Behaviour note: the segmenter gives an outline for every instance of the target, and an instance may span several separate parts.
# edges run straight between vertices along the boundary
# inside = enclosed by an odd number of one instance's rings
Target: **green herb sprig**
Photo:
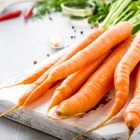
[[[110,4],[110,2],[103,0],[43,0],[45,1],[36,4],[37,12],[33,17],[42,17],[44,15],[49,14],[53,12],[57,12],[61,11],[61,3],[66,2],[67,2],[68,6],[71,6],[72,7],[76,5],[80,7],[82,7],[86,6],[87,2],[90,1],[94,2],[96,6],[96,9],[92,16],[89,17],[89,23],[96,25],[100,23],[99,22],[103,21],[107,15],[109,10]]]

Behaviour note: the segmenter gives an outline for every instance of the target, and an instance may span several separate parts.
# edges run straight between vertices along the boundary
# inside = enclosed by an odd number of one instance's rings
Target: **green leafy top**
[[[104,20],[104,19],[107,15],[109,10],[110,2],[108,2],[101,0],[43,0],[45,1],[36,4],[37,12],[34,16],[37,17],[41,17],[46,14],[48,14],[52,12],[56,12],[61,11],[61,3],[65,3],[66,1],[67,5],[67,6],[74,7],[76,5],[78,7],[85,7],[87,6],[87,2],[94,2],[96,4],[96,8],[95,13],[91,16],[89,18],[89,23],[95,24],[95,25]]]
[[[40,17],[43,15],[48,14],[52,12],[59,11],[61,11],[61,3],[67,3],[67,6],[74,7],[75,5],[79,6],[77,7],[86,6],[87,2],[90,1],[94,2],[96,4],[96,8],[94,13],[93,15],[89,17],[89,23],[91,23],[95,25],[98,25],[100,22],[100,26],[99,27],[105,30],[109,26],[113,26],[119,22],[121,21],[128,20],[132,23],[134,29],[133,32],[134,33],[139,30],[140,24],[140,0],[45,0],[42,2],[37,4],[36,6],[38,10],[37,14],[34,16],[39,17]]]
[[[106,2],[102,0],[92,0],[96,5],[95,13],[90,17],[89,18],[89,23],[96,25],[97,25],[104,20],[107,15],[108,14],[111,3],[112,2],[114,1]]]

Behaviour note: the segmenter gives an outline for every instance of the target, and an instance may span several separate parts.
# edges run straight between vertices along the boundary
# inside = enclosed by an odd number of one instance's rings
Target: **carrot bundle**
[[[93,32],[88,36],[79,44],[71,51],[64,57],[60,60],[57,62],[50,68],[39,77],[31,86],[25,93],[21,98],[24,103],[23,107],[26,103],[31,103],[31,102],[39,98],[47,89],[47,88],[51,87],[52,84],[53,86],[54,81],[50,82],[44,81],[47,79],[50,72],[52,70],[57,66],[63,62],[67,60],[77,53],[78,52],[86,47],[98,37],[99,35],[108,27],[103,24],[104,27],[100,29],[93,29]],[[128,37],[129,32],[131,32],[132,28],[130,24],[124,22],[124,26],[123,24],[117,25],[121,27],[122,29],[122,31],[121,34],[120,34],[118,29],[116,27],[114,28],[115,32],[111,32],[113,31],[111,28],[110,32],[107,33],[107,41],[105,41],[105,35],[96,42],[98,42],[95,48],[97,48],[98,55],[94,55],[96,56],[94,59],[98,58],[97,56],[99,56],[99,57],[105,53],[110,47],[114,47],[110,45],[115,45],[123,40]],[[117,15],[116,14],[112,19],[112,14],[115,12],[113,11],[109,14],[111,15],[110,18],[106,19],[106,20],[105,24],[108,25],[109,24],[106,24],[110,19],[112,22],[114,17],[115,19],[115,16],[117,17]],[[122,9],[119,9],[119,12],[123,11],[123,10],[129,3],[125,1],[123,7],[120,8]],[[123,3],[123,0],[120,0],[120,2],[116,4],[116,9],[120,7],[121,3]],[[101,52],[99,49],[98,45],[104,46],[105,47],[100,47],[106,51]],[[113,39],[112,39],[114,43],[110,43],[110,40],[113,36]],[[106,45],[107,47],[106,42],[109,46],[109,48],[105,49]],[[100,44],[99,41],[104,42]],[[127,28],[127,30],[125,30],[123,29]],[[88,59],[91,57],[89,55]],[[121,35],[122,34],[123,35],[121,38]],[[123,27],[120,26],[123,25]],[[117,39],[115,38],[116,36],[117,38]],[[119,41],[116,40],[120,39],[119,40]],[[64,69],[61,70],[64,71]],[[90,62],[93,60],[89,61]],[[84,57],[87,57],[88,55],[87,56]],[[82,68],[81,66],[80,68]],[[125,25],[125,28],[124,27]],[[84,67],[84,64],[83,65]]]
[[[70,116],[79,114],[88,111],[94,107],[105,95],[113,84],[113,80],[114,80],[116,92],[116,97],[114,105],[108,117],[100,124],[94,128],[82,134],[75,138],[76,139],[90,132],[99,128],[103,125],[120,111],[126,102],[128,94],[129,88],[129,76],[132,70],[133,70],[140,60],[140,34],[135,38],[132,44],[131,43],[134,37],[131,34],[133,28],[137,29],[139,22],[136,22],[140,14],[135,14],[136,11],[139,10],[139,6],[135,7],[136,3],[132,3],[132,0],[117,0],[113,5],[107,17],[99,27],[98,29],[93,29],[91,33],[87,37],[74,47],[63,53],[59,56],[49,61],[43,65],[38,69],[17,83],[6,87],[9,87],[21,84],[31,84],[31,86],[27,89],[22,97],[18,100],[18,104],[9,110],[0,115],[0,117],[5,115],[18,108],[32,103],[39,98],[44,94],[48,94],[50,90],[48,89],[52,89],[51,92],[54,92],[48,110],[52,108],[53,106],[58,105],[56,111],[57,115]],[[140,104],[139,102],[140,94],[140,63],[138,72],[137,70],[136,86],[133,99],[132,99],[124,113],[124,118],[127,126],[129,130],[130,136],[134,130],[140,122],[140,112],[139,108]],[[133,18],[127,22],[122,20],[130,19],[131,16]],[[119,23],[114,27],[112,28],[118,21],[123,21]],[[60,86],[60,80],[64,79]],[[110,50],[113,51],[109,57]],[[127,17],[124,15],[128,13]],[[55,84],[59,82],[59,84]]]
[[[56,81],[60,79],[64,78],[80,69],[81,68],[88,63],[89,63],[92,61],[97,59],[101,56],[107,51],[113,47],[127,38],[131,34],[132,30],[132,26],[129,22],[125,21],[120,23],[119,23],[115,26],[112,28],[108,30],[102,34],[92,43],[89,46],[82,50],[78,52],[78,53],[68,60],[54,68],[49,75],[48,79],[45,81]]]
[[[124,117],[125,122],[129,130],[129,138],[127,139],[131,139],[130,138],[133,133],[133,132],[135,129],[140,123],[140,64],[139,62],[138,66],[135,83],[135,87],[134,94],[132,99],[125,110],[123,115]]]
[[[89,110],[95,106],[104,96],[113,84],[113,80],[114,74],[115,69],[118,63],[127,50],[133,38],[134,37],[129,37],[128,39],[119,45],[118,46],[99,68],[97,70],[88,80],[78,92],[70,98],[62,102],[56,112],[59,115],[69,116],[74,115],[85,112]]]
[[[75,73],[67,77],[62,83],[55,91],[53,96],[52,97],[49,105],[48,110],[55,106],[56,105],[60,104],[62,101],[68,98],[77,92],[80,88],[87,80],[90,76],[104,60],[110,53],[110,51],[109,51],[100,58],[99,59],[88,64],[83,67],[82,69]]]

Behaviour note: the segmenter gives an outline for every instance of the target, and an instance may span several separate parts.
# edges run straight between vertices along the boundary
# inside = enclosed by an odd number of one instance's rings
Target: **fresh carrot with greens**
[[[135,129],[140,123],[140,64],[139,62],[138,66],[135,82],[135,88],[133,97],[130,102],[127,106],[124,112],[123,116],[126,124],[129,130],[129,135],[128,139],[130,139],[130,138],[133,133],[133,132]]]
[[[108,30],[102,34],[92,43],[89,46],[82,50],[78,52],[78,53],[68,60],[54,68],[49,75],[48,79],[46,79],[46,83],[48,81],[56,81],[60,79],[64,78],[80,69],[81,68],[88,63],[89,63],[92,61],[97,59],[110,49],[127,38],[128,38],[132,31],[132,25],[128,21],[124,21],[124,22],[119,23],[115,26],[112,28]]]
[[[115,95],[115,101],[113,106],[109,114],[108,115],[100,124],[86,132],[84,133],[86,134],[101,127],[112,118],[123,108],[126,102],[128,97],[129,87],[129,77],[131,73],[136,66],[140,60],[140,34],[138,34],[134,39],[130,46],[128,50],[122,58],[117,66],[115,70],[114,79],[114,84],[116,92]]]
[[[31,103],[37,99],[43,95],[41,94],[44,94],[47,90],[49,88],[55,83],[53,82],[48,82],[44,84],[43,82],[45,81],[48,76],[49,72],[56,66],[60,64],[66,60],[68,59],[75,54],[80,50],[88,46],[85,45],[89,45],[92,42],[97,38],[99,37],[102,32],[100,29],[93,29],[93,30],[82,42],[71,49],[68,53],[68,55],[66,52],[66,56],[63,56],[65,57],[61,59],[57,62],[45,72],[33,83],[31,85],[24,94],[19,100],[19,104],[8,111],[8,113],[22,106],[24,107],[26,104],[30,104]]]
[[[82,69],[75,73],[67,77],[62,83],[55,91],[53,95],[49,104],[48,109],[49,110],[56,105],[60,104],[63,100],[65,100],[76,93],[82,86],[87,80],[90,76],[98,67],[110,53],[110,51],[108,52],[100,58],[99,59],[88,64],[83,67]]]
[[[104,96],[111,87],[113,84],[114,72],[117,65],[120,60],[127,50],[133,38],[134,37],[129,37],[128,39],[119,45],[118,46],[112,53],[103,63],[96,71],[88,80],[78,92],[70,98],[66,100],[61,103],[56,111],[57,114],[59,115],[70,116],[74,115],[88,111],[96,105]]]

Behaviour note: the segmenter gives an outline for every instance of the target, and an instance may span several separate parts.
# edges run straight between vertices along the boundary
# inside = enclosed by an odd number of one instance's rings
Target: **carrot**
[[[123,115],[124,117],[125,122],[129,130],[129,135],[128,139],[130,139],[130,138],[133,133],[133,132],[135,129],[140,123],[140,64],[139,62],[136,76],[135,87],[134,94],[132,99],[125,110]]]
[[[31,103],[37,99],[41,96],[42,96],[43,92],[44,94],[46,90],[52,86],[54,82],[50,82],[44,83],[45,79],[47,78],[50,71],[56,66],[62,62],[68,59],[75,54],[80,50],[86,47],[86,45],[88,45],[98,37],[102,32],[100,29],[93,29],[93,30],[81,43],[76,46],[72,48],[72,50],[67,53],[65,57],[61,59],[45,72],[33,83],[20,99],[19,102],[19,104],[10,110],[10,112],[20,107],[20,106],[24,106],[23,107],[28,103],[28,104]]]
[[[56,81],[60,79],[64,78],[71,74],[75,72],[88,63],[89,63],[94,60],[95,60],[101,56],[107,51],[113,47],[127,38],[131,34],[132,30],[132,25],[128,21],[124,21],[124,22],[119,23],[115,26],[112,28],[108,30],[102,34],[93,42],[87,47],[84,49],[80,51],[70,59],[66,61],[60,65],[53,69],[49,75],[48,79],[45,81]]]
[[[98,67],[110,53],[110,51],[97,60],[90,63],[84,66],[82,69],[67,77],[62,83],[55,91],[53,95],[49,104],[48,110],[55,106],[56,105],[60,104],[62,101],[68,98],[77,92],[80,88],[87,80],[90,76]]]
[[[114,83],[116,92],[115,95],[116,95],[114,104],[110,112],[106,118],[98,125],[92,129],[85,133],[87,133],[97,129],[101,127],[113,117],[123,108],[127,100],[129,89],[129,77],[131,73],[140,60],[140,34],[138,34],[133,41],[130,46],[128,50],[123,57],[117,66],[115,71],[114,78]]]
[[[70,116],[85,112],[93,108],[104,96],[113,84],[113,80],[114,74],[115,69],[118,63],[127,50],[129,46],[131,41],[132,41],[132,36],[125,41],[119,45],[118,46],[112,53],[103,63],[97,70],[88,80],[80,90],[74,95],[70,98],[62,102],[56,112],[59,115]]]
[[[18,101],[17,105],[13,106],[12,108],[5,112],[1,114],[0,113],[0,117],[2,117],[17,109],[23,105],[25,100],[24,98],[25,96],[24,94]],[[49,92],[49,94],[54,92],[57,87],[60,86],[61,82],[58,83],[45,92],[45,94],[48,94]],[[31,101],[29,104],[28,102],[28,105],[32,103]]]
[[[4,88],[8,88],[14,86],[22,84],[30,84],[34,82],[46,71],[51,67],[58,61],[59,61],[62,56],[65,56],[63,55],[67,52],[65,50],[64,52],[59,54],[60,55],[54,55],[54,57],[48,60],[48,59],[41,65],[35,69],[35,70],[30,73],[25,77],[23,78],[19,81],[13,84],[8,85],[0,87],[0,89]]]

